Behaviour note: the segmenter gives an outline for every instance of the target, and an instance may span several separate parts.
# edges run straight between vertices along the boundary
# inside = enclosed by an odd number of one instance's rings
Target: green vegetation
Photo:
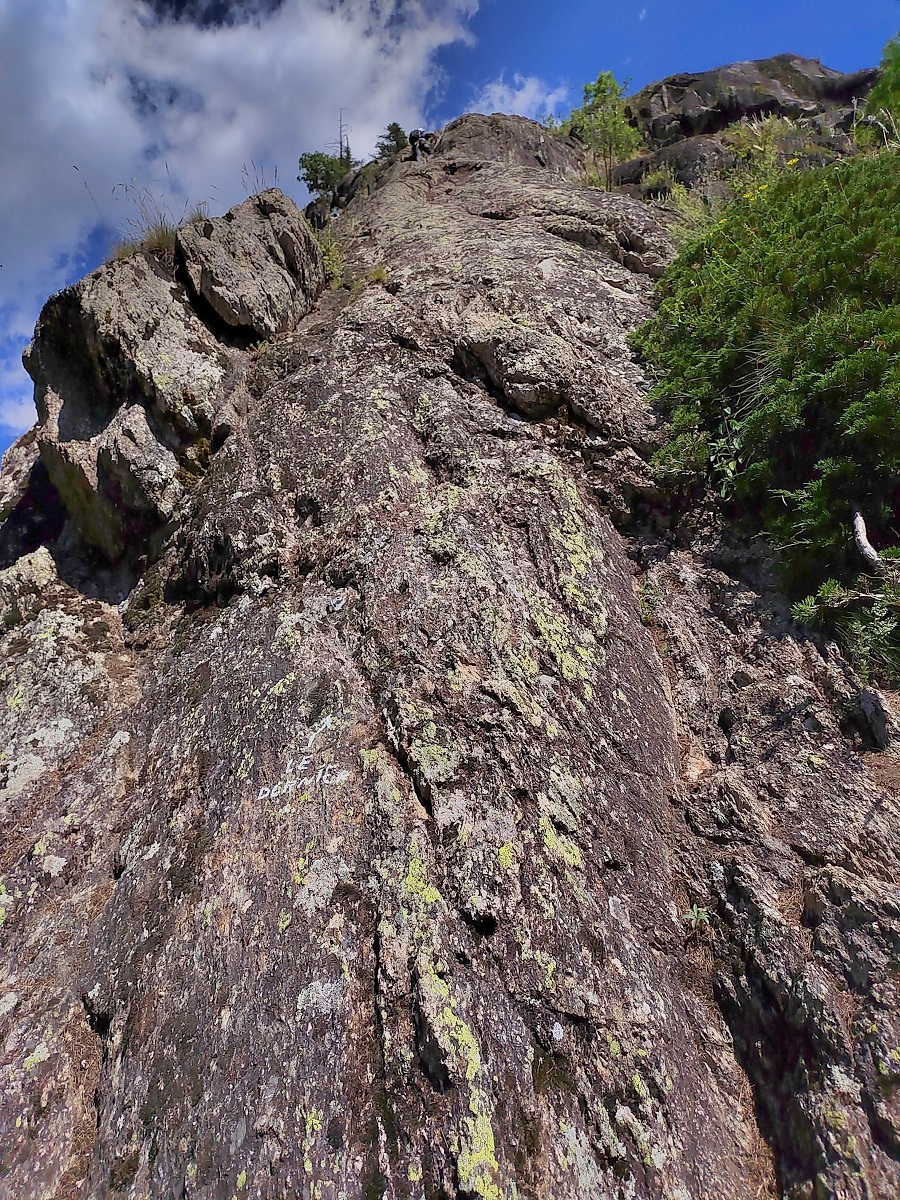
[[[657,192],[664,207],[677,213],[679,220],[671,229],[672,236],[680,245],[713,226],[732,202],[750,192],[763,192],[780,178],[783,172],[820,153],[808,129],[796,121],[778,115],[760,118],[746,118],[723,131],[720,138],[731,150],[737,161],[735,168],[708,176],[691,189],[677,181],[670,167],[662,167],[648,173],[641,181],[648,192]]]
[[[343,247],[332,226],[328,225],[322,232],[314,234],[322,252],[326,279],[332,289],[339,289],[343,284],[345,257]]]
[[[697,932],[703,928],[709,926],[710,922],[709,913],[707,908],[701,907],[694,903],[689,911],[683,915],[682,919],[686,923],[690,925],[692,932]]]
[[[355,164],[349,156],[349,146],[346,154],[332,155],[322,151],[304,153],[300,158],[298,180],[306,185],[311,194],[319,196],[332,193],[345,175]]]
[[[166,220],[161,220],[149,226],[143,233],[124,237],[113,246],[112,257],[116,261],[127,259],[138,253],[146,252],[171,269],[174,269],[174,256],[178,226]]]
[[[620,85],[611,71],[599,73],[596,82],[585,85],[582,108],[573,110],[563,127],[563,132],[576,134],[589,148],[602,168],[601,183],[609,191],[613,185],[613,168],[620,161],[638,149],[642,141],[637,130],[630,123],[625,112],[624,85]]]
[[[881,64],[881,76],[867,98],[866,111],[870,116],[877,118],[888,113],[891,117],[895,135],[900,116],[900,32],[884,46]]]
[[[635,334],[633,343],[657,380],[651,396],[670,417],[671,437],[654,459],[660,478],[674,490],[696,490],[698,477],[713,488],[733,518],[766,532],[782,553],[786,587],[799,601],[794,615],[836,631],[862,671],[900,676],[900,597],[895,570],[900,552],[900,231],[900,152],[890,148],[812,171],[776,170],[772,156],[760,156],[766,172],[749,173],[743,191],[685,244],[660,284],[658,314]],[[868,559],[875,578],[856,578],[864,563],[853,537],[853,521],[860,514],[881,557]]]
[[[151,256],[169,271],[174,271],[175,248],[178,230],[190,224],[205,221],[209,215],[210,200],[192,203],[186,200],[180,211],[175,211],[164,193],[158,194],[152,187],[132,184],[119,184],[114,191],[115,200],[125,203],[133,213],[120,227],[121,236],[111,249],[109,259],[118,261],[127,259],[139,253]]]
[[[380,159],[387,158],[407,148],[409,144],[407,134],[397,122],[392,122],[386,128],[384,134],[376,141],[376,157]]]
[[[114,191],[115,200],[125,203],[133,213],[120,227],[122,236],[113,246],[109,257],[114,260],[124,260],[140,252],[149,255],[170,271],[174,271],[174,256],[178,230],[189,224],[208,219],[209,201],[203,201],[192,204],[186,201],[179,212],[174,211],[169,200],[149,186],[138,187],[134,184],[120,184]]]
[[[640,181],[646,193],[661,195],[668,194],[677,184],[676,173],[670,165],[662,165],[644,174]]]

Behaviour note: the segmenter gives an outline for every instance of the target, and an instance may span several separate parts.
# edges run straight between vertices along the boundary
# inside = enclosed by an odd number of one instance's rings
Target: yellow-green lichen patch
[[[291,877],[293,882],[298,889],[302,888],[305,884],[309,873],[310,863],[310,856],[315,842],[311,839],[306,845],[303,853],[295,860],[291,864]]]
[[[47,1061],[50,1056],[50,1051],[45,1040],[41,1040],[30,1054],[25,1059],[23,1063],[24,1070],[27,1072],[32,1070],[39,1064]]]
[[[290,672],[289,674],[272,685],[269,691],[269,695],[274,696],[283,696],[290,686],[295,680],[296,677],[294,672]]]
[[[584,518],[584,505],[574,481],[555,460],[543,459],[529,465],[528,474],[547,485],[559,514],[558,520],[549,527],[549,539],[555,550],[559,569],[558,586],[561,594],[568,604],[588,618],[597,633],[602,636],[606,629],[607,613],[596,595],[596,588],[590,577],[601,564],[602,558]]]
[[[503,870],[510,870],[514,867],[515,857],[513,847],[511,843],[507,843],[497,848],[497,859],[500,866]]]
[[[582,864],[582,858],[580,850],[570,839],[557,833],[557,832],[548,816],[544,815],[539,818],[539,829],[544,846],[551,854],[560,859],[570,868],[580,868]]]
[[[456,751],[443,745],[437,739],[439,730],[433,721],[427,721],[422,728],[420,737],[416,737],[412,740],[410,748],[410,759],[416,764],[428,783],[435,784],[445,783],[454,778],[460,761],[460,756]]]
[[[405,891],[410,895],[426,905],[432,905],[441,900],[441,894],[438,889],[428,883],[423,861],[417,854],[413,854],[409,860],[407,872],[404,882]]]
[[[589,630],[583,630],[580,636],[589,638],[589,644],[577,641],[572,635],[568,620],[550,599],[531,589],[526,589],[524,595],[528,604],[529,614],[539,632],[541,638],[564,679],[568,682],[585,681],[588,677],[586,665],[593,665],[596,660],[595,639]]]
[[[503,1191],[500,1185],[499,1165],[497,1161],[494,1134],[491,1122],[488,1098],[481,1089],[472,1089],[469,1101],[470,1115],[464,1121],[464,1136],[457,1160],[457,1168],[461,1190],[488,1200],[503,1200]]]
[[[464,1079],[470,1084],[474,1082],[482,1065],[481,1053],[476,1039],[470,1027],[456,1012],[456,1003],[449,985],[436,971],[431,947],[426,943],[422,947],[417,960],[422,1008],[436,1041],[449,1061],[455,1064],[455,1074],[460,1079]]]

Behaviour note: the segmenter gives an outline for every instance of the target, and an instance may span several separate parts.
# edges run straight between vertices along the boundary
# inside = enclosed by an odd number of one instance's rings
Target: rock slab
[[[461,153],[390,165],[370,196],[352,200],[340,219],[348,272],[367,285],[325,295],[299,326],[262,350],[228,347],[245,400],[121,603],[56,573],[79,549],[50,537],[0,571],[0,940],[0,1195],[31,1200],[218,1200],[299,1197],[495,1200],[746,1200],[763,1197],[887,1200],[898,1193],[897,947],[900,941],[897,781],[886,758],[862,753],[860,685],[837,656],[799,638],[778,596],[749,587],[747,551],[617,532],[635,500],[653,493],[645,462],[659,430],[625,337],[649,313],[653,282],[673,248],[650,207],[570,184],[563,173],[507,160],[502,128],[497,159],[471,156],[484,124],[458,127]],[[123,429],[137,398],[53,387],[53,354],[45,350],[47,438],[56,440],[73,394],[75,440],[92,447],[97,394],[107,428]],[[90,379],[106,380],[113,358],[102,352]]]

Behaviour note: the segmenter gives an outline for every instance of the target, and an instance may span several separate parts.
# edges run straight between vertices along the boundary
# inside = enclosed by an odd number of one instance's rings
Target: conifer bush
[[[766,532],[782,552],[787,588],[798,600],[797,616],[809,622],[817,620],[840,632],[862,669],[900,676],[900,593],[893,575],[900,532],[900,152],[891,149],[806,172],[789,169],[766,183],[748,185],[710,227],[685,244],[660,284],[658,313],[634,335],[634,343],[656,381],[652,394],[670,420],[670,438],[655,458],[659,474],[673,488],[693,487],[699,478],[712,485],[733,517]],[[864,515],[872,543],[881,552],[883,573],[876,581],[857,578],[862,564],[851,534],[854,512]]]

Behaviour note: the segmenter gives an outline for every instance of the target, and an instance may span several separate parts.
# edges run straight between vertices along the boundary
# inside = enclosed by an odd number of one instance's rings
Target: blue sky
[[[877,63],[883,43],[900,28],[899,0],[790,0],[734,5],[706,0],[445,0],[53,0],[0,0],[0,145],[4,149],[0,217],[0,451],[33,420],[31,386],[18,360],[46,296],[98,265],[115,233],[127,232],[141,189],[149,189],[158,204],[178,217],[186,201],[209,199],[214,213],[245,198],[241,166],[257,167],[300,201],[305,197],[295,178],[299,153],[326,145],[336,136],[338,109],[346,109],[354,152],[365,157],[389,120],[435,127],[464,111],[566,112],[579,101],[582,85],[606,68],[631,81],[631,90],[670,75],[788,51],[818,59],[846,72]]]

